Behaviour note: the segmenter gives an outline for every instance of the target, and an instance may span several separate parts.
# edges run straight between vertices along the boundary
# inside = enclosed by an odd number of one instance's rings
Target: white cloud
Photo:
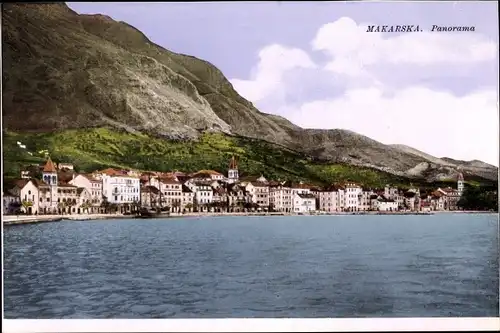
[[[288,115],[291,121],[308,128],[324,128],[326,123],[332,127],[352,130],[387,144],[402,143],[424,151],[438,157],[450,157],[472,159],[480,157],[487,162],[498,165],[498,130],[496,93],[492,90],[479,92],[460,97],[444,92],[438,92],[422,87],[414,87],[398,91],[392,97],[384,97],[383,91],[377,89],[351,90],[340,98],[306,103],[296,110],[289,110]]]
[[[388,144],[393,143],[406,144],[439,157],[446,156],[459,159],[480,159],[498,166],[498,127],[497,92],[489,88],[460,95],[453,93],[453,86],[457,84],[453,78],[447,77],[445,83],[450,87],[445,91],[437,91],[425,86],[427,70],[433,70],[442,66],[472,69],[464,72],[474,74],[474,65],[496,61],[496,43],[478,33],[424,32],[397,34],[366,33],[366,24],[358,24],[351,19],[345,17],[321,27],[311,43],[312,51],[320,51],[328,57],[326,64],[315,65],[306,51],[277,45],[268,46],[259,53],[259,61],[250,80],[232,80],[235,89],[243,96],[255,103],[262,111],[282,115],[302,127],[319,128],[341,128],[351,130]],[[345,83],[343,94],[328,96],[328,91],[320,98],[303,96],[300,105],[287,102],[287,92],[297,91],[297,76],[305,69],[312,69],[321,74],[316,82],[309,76],[301,83],[309,86],[306,92],[312,89],[331,89],[319,79],[329,72],[332,79]],[[410,85],[392,87],[387,84],[392,74],[400,75],[405,70],[423,74]],[[460,74],[462,80],[466,79],[463,69]],[[286,80],[294,76],[293,83]]]
[[[284,72],[297,68],[314,68],[316,66],[305,51],[295,48],[289,48],[279,45],[274,44],[263,48],[259,53],[259,62],[254,70],[250,80],[243,80],[235,79],[231,81],[236,90],[244,97],[251,101],[258,101],[269,95],[274,93],[282,87],[282,77]]]
[[[332,69],[338,67],[334,64],[339,61],[343,63],[350,62],[352,66],[360,67],[383,63],[391,63],[396,64],[400,63],[417,64],[451,63],[455,64],[472,63],[496,59],[497,52],[496,44],[476,32],[463,32],[459,33],[441,32],[432,32],[428,31],[396,34],[392,33],[367,33],[367,27],[372,24],[358,24],[350,18],[344,17],[332,23],[329,23],[321,27],[311,44],[314,51],[322,51],[335,58],[328,66]],[[420,27],[424,30],[428,27]]]

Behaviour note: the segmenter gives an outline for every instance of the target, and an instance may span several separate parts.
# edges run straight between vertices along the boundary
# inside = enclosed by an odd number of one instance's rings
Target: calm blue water
[[[496,215],[443,214],[431,216],[222,217],[146,220],[73,221],[4,227],[4,262],[5,318],[127,318],[306,317],[379,317],[498,316],[499,277],[498,224]]]

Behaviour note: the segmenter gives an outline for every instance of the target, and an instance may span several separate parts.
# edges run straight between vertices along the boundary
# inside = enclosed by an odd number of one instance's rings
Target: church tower
[[[57,208],[58,188],[58,179],[57,170],[49,155],[49,157],[43,169],[42,174],[42,178],[45,183],[49,185],[50,197],[50,203],[48,209],[55,212]]]
[[[462,196],[464,189],[464,178],[462,173],[460,172],[459,171],[457,182],[457,189],[459,193],[460,196]]]
[[[238,181],[239,177],[237,162],[234,156],[232,156],[232,157],[229,164],[228,173],[228,182],[230,183],[234,183]]]
[[[42,176],[44,182],[51,186],[57,186],[58,182],[57,172],[56,168],[49,155],[49,157],[43,169]]]

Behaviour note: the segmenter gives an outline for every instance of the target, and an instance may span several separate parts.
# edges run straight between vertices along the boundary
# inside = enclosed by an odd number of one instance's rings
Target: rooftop
[[[57,171],[57,170],[54,163],[53,162],[50,157],[49,157],[43,168],[43,172],[56,173]]]

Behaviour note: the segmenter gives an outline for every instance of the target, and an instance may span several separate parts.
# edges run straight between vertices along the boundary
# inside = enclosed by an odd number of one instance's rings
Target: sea
[[[290,216],[248,217],[240,216],[69,221],[9,226],[4,226],[4,315],[6,319],[22,318],[26,319],[107,318],[137,319],[156,318],[296,318],[499,317],[499,237],[498,214],[437,214],[432,215],[350,216]]]

